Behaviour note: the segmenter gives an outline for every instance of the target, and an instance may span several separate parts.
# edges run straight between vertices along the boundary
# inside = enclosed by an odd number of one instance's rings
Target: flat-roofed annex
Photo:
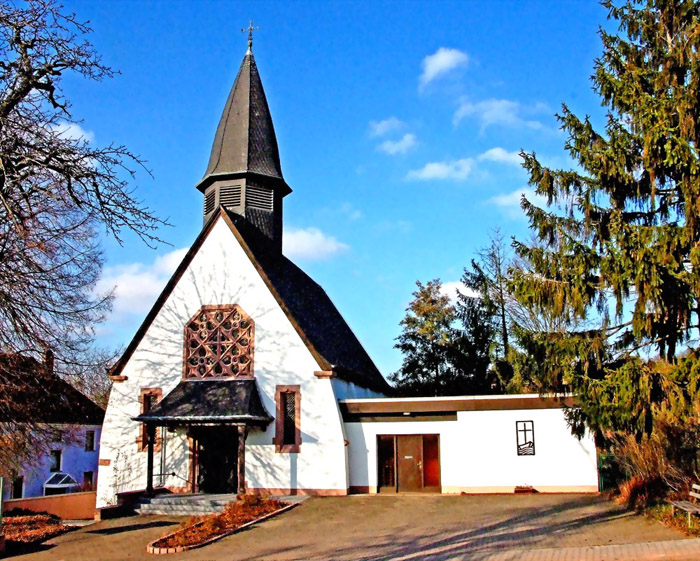
[[[531,394],[517,394],[515,395],[501,395],[433,397],[393,398],[350,399],[339,401],[342,414],[346,420],[356,415],[404,414],[408,415],[438,413],[448,413],[461,411],[551,409],[558,408],[575,406],[575,399],[572,395],[556,394],[547,395]]]

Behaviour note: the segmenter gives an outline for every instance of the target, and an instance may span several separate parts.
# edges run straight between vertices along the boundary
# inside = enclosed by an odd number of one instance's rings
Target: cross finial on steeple
[[[248,32],[248,49],[247,53],[250,54],[252,53],[253,35],[253,31],[259,29],[259,27],[255,27],[253,26],[253,22],[254,21],[250,20],[249,25],[249,27],[245,29],[241,29],[241,32]]]

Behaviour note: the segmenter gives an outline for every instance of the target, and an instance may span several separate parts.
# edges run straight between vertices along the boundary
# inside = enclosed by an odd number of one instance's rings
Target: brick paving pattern
[[[327,559],[377,561],[388,559],[411,561],[471,560],[486,561],[568,561],[572,560],[613,561],[700,560],[700,539],[689,539],[674,530],[625,511],[601,497],[587,495],[403,496],[356,496],[340,498],[314,498],[285,514],[204,548],[161,558],[176,561],[250,561],[323,560]],[[134,517],[98,523],[52,540],[41,551],[20,557],[21,561],[110,561],[159,559],[145,553],[146,544],[171,530],[180,520],[172,517]]]

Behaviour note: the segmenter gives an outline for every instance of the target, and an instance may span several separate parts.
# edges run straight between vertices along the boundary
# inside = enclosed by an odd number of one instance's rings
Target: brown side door
[[[423,439],[422,435],[397,435],[397,450],[398,492],[415,492],[423,490]]]

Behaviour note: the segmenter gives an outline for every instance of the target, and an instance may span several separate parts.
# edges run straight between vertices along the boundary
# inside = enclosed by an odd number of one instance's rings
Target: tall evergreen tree
[[[407,395],[443,395],[447,387],[447,380],[452,378],[449,356],[452,342],[452,326],[455,319],[455,311],[448,297],[441,292],[441,282],[436,278],[426,283],[416,282],[417,289],[413,294],[413,298],[406,311],[406,315],[400,323],[402,332],[397,339],[395,347],[403,353],[403,361],[400,370],[390,376],[390,381],[396,385],[398,392]]]
[[[640,433],[652,430],[654,412],[668,405],[672,396],[689,411],[697,393],[696,369],[686,364],[663,377],[639,358],[640,353],[658,352],[673,364],[682,348],[694,344],[700,320],[700,150],[700,5],[692,0],[634,0],[617,7],[610,0],[603,3],[619,27],[619,35],[600,30],[604,52],[596,62],[592,82],[608,112],[604,130],[598,130],[588,117],[579,119],[565,104],[558,118],[568,138],[565,147],[578,165],[573,171],[545,168],[533,153],[523,153],[524,163],[536,192],[547,199],[548,207],[540,208],[523,198],[522,205],[541,244],[516,243],[516,251],[530,266],[514,276],[518,298],[557,316],[569,330],[537,334],[530,351],[543,366],[549,388],[569,387],[580,396],[581,408],[576,425]],[[578,324],[595,321],[591,329],[581,330]]]
[[[489,348],[491,341],[490,325],[481,299],[460,294],[457,303],[453,304],[448,296],[443,293],[440,281],[436,279],[425,284],[417,282],[417,288],[401,322],[402,330],[395,346],[403,353],[403,361],[400,369],[389,377],[400,394],[429,396],[492,393],[495,384],[489,371]]]
[[[465,291],[458,290],[455,311],[459,326],[455,329],[452,350],[457,377],[453,384],[461,394],[480,394],[504,393],[504,386],[499,379],[495,370],[491,366],[491,348],[496,332],[491,311],[482,296],[483,288],[487,281],[483,272],[475,266],[470,270],[465,269],[461,281]]]

